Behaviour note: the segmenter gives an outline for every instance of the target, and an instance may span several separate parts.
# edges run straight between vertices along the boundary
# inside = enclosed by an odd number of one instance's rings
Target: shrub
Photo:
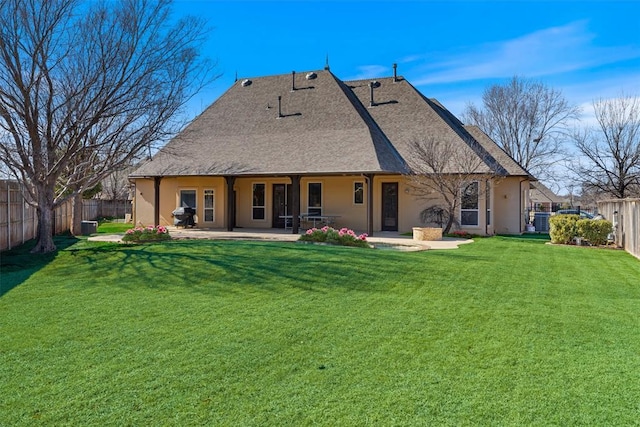
[[[599,220],[583,219],[577,221],[577,229],[578,235],[586,240],[593,245],[603,245],[607,243],[608,235],[614,230],[611,222],[603,219]]]
[[[549,232],[552,243],[568,244],[578,235],[577,223],[580,219],[580,215],[556,215],[549,218],[550,232]]]
[[[147,242],[167,240],[171,238],[168,231],[166,227],[162,226],[148,226],[146,227],[140,226],[127,230],[122,239],[123,242]]]
[[[299,241],[316,242],[320,242],[337,245],[363,247],[370,247],[366,239],[367,235],[365,233],[358,235],[352,230],[345,228],[339,230],[326,226],[319,229],[314,227],[306,231],[306,233],[300,236]]]

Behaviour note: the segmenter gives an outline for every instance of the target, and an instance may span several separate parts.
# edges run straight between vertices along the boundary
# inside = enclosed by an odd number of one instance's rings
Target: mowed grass
[[[544,240],[498,237],[482,239],[453,251],[397,252],[286,243],[223,241],[173,241],[155,245],[125,246],[59,238],[59,253],[40,259],[27,254],[26,249],[2,254],[0,318],[0,426],[75,425],[358,426],[441,425],[637,425],[640,415],[640,262],[623,251],[545,245]]]

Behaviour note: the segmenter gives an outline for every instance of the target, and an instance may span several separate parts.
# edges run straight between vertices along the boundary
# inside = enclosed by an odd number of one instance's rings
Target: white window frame
[[[364,204],[365,198],[364,191],[365,187],[364,185],[364,181],[354,181],[353,186],[353,205],[358,206],[363,206]],[[357,184],[360,184],[361,197],[361,201],[360,202],[356,201],[357,190],[356,188]]]
[[[215,189],[207,188],[203,190],[203,222],[211,223],[215,222]],[[208,191],[212,197],[212,207],[207,207],[206,199],[208,194],[207,195]],[[209,210],[211,213],[211,220],[207,220],[207,213]]]
[[[323,183],[319,181],[307,182],[307,214],[310,216],[321,216],[323,212],[323,198],[324,194],[323,189]],[[310,206],[310,200],[311,192],[310,187],[312,184],[316,184],[320,185],[320,206]],[[319,212],[316,211],[319,210]]]
[[[480,185],[478,181],[472,181],[464,185],[461,192],[460,215],[460,223],[462,227],[469,227],[473,228],[479,226],[480,218],[479,212],[480,202]],[[476,188],[476,208],[463,208],[465,194],[465,190],[470,186],[475,184]],[[476,224],[464,224],[463,212],[476,212]]]
[[[255,221],[262,221],[267,222],[267,212],[266,208],[267,202],[267,186],[265,182],[253,182],[251,185],[252,191],[251,195],[252,207],[252,213],[251,218]],[[254,200],[255,186],[258,185],[263,185],[263,205],[254,205]],[[255,218],[255,209],[263,209],[264,215],[263,213],[263,218]]]

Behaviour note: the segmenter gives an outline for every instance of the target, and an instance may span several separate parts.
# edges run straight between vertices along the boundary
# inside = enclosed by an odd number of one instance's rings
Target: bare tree
[[[434,222],[443,227],[443,234],[448,233],[454,224],[459,224],[458,211],[468,198],[480,197],[487,186],[483,185],[486,181],[499,179],[498,171],[492,166],[492,158],[471,137],[463,144],[458,140],[432,135],[414,139],[410,145],[411,161],[409,165],[413,172],[406,176],[413,195],[418,199],[427,202],[428,206],[421,214],[422,222]]]
[[[114,171],[103,179],[102,183],[102,188],[100,194],[101,198],[112,200],[126,200],[129,196],[131,185],[128,179],[128,175],[133,171],[134,167],[132,166],[128,166]]]
[[[535,176],[543,179],[551,177],[553,173],[552,166],[562,160],[564,152],[563,144],[568,135],[567,127],[571,121],[578,118],[580,110],[576,107],[569,104],[560,91],[551,88],[540,82],[524,79],[516,76],[504,85],[492,85],[484,91],[482,98],[483,106],[479,108],[472,104],[467,105],[463,117],[467,123],[478,126],[523,167]]]
[[[211,64],[199,56],[198,51],[203,41],[204,21],[191,17],[175,21],[170,17],[170,0],[124,0],[116,2],[82,2],[78,0],[0,0],[0,158],[25,185],[37,206],[39,222],[38,240],[33,252],[54,251],[52,215],[53,209],[66,198],[73,197],[94,186],[111,171],[129,163],[152,145],[164,141],[182,126],[177,115],[191,96],[212,79]]]
[[[595,189],[602,194],[618,198],[633,196],[640,197],[640,97],[634,96],[623,96],[613,99],[600,99],[593,103],[597,127],[583,130],[574,134],[573,140],[582,158],[571,166],[582,182],[584,188]]]

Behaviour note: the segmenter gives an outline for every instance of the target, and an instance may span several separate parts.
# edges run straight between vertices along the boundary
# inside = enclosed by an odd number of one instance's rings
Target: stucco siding
[[[300,185],[300,213],[308,213],[309,183],[318,183],[322,184],[322,214],[336,216],[334,227],[345,227],[361,232],[368,230],[368,182],[362,175],[337,176],[302,177]],[[181,190],[190,190],[196,192],[196,221],[199,228],[223,228],[227,226],[226,218],[227,188],[223,177],[164,177],[160,184],[160,225],[173,225],[172,212],[179,204]],[[525,224],[517,220],[522,217],[525,192],[518,177],[503,179],[491,187],[488,199],[485,184],[481,181],[478,208],[478,226],[463,226],[464,231],[480,235],[498,233],[511,234],[520,232]],[[236,196],[236,226],[246,228],[271,228],[273,224],[273,184],[291,184],[290,177],[248,177],[236,179],[234,185]],[[379,232],[382,228],[382,187],[384,183],[398,183],[398,233],[411,232],[413,227],[436,225],[421,223],[420,212],[430,206],[443,205],[438,196],[431,200],[422,200],[415,197],[405,178],[399,175],[376,175],[373,182],[373,232]],[[150,179],[136,179],[135,220],[138,224],[148,225],[154,223],[154,181]],[[265,184],[264,219],[253,219],[253,184]],[[204,190],[213,190],[215,203],[214,221],[204,222]],[[355,182],[363,184],[363,203],[354,203]],[[487,199],[491,213],[491,224],[487,225]]]
[[[524,212],[528,202],[527,195],[530,181],[524,180],[520,177],[509,177],[501,180],[496,184],[494,191],[494,218],[495,230],[496,234],[520,234],[524,228]]]
[[[151,179],[136,179],[135,194],[134,199],[133,220],[136,225],[153,225],[154,221],[154,181]]]

